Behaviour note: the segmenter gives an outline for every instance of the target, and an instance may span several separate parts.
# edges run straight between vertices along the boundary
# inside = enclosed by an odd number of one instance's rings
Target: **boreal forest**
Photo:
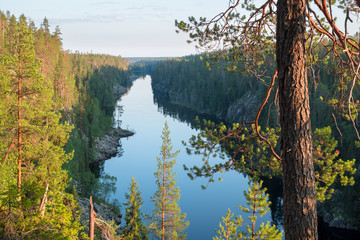
[[[267,0],[260,8],[249,2],[230,1],[228,9],[211,19],[190,17],[187,21],[175,21],[177,31],[186,33],[199,50],[198,54],[180,57],[128,57],[64,50],[61,28],[50,25],[46,17],[39,27],[26,15],[15,16],[9,12],[0,12],[0,239],[191,239],[192,219],[188,204],[182,205],[182,174],[195,183],[200,179],[206,179],[197,191],[206,191],[231,172],[242,176],[248,182],[241,193],[243,200],[235,211],[228,207],[209,234],[216,239],[357,239],[360,235],[360,161],[359,112],[360,108],[359,73],[359,32],[342,35],[333,23],[327,11],[326,1],[315,1],[315,5],[329,18],[320,19],[308,3],[288,5],[281,0],[277,3]],[[146,146],[139,140],[137,152],[153,152],[152,142],[158,141],[157,158],[147,160],[155,169],[152,173],[152,189],[144,189],[134,175],[125,183],[106,171],[106,161],[114,157],[119,161],[127,150],[122,144],[122,138],[130,139],[140,133],[130,127],[123,128],[122,119],[128,108],[124,107],[134,85],[151,77],[151,103],[166,119],[157,135],[160,139],[145,139]],[[189,161],[177,168],[183,155],[172,140],[172,127],[175,121],[186,124],[192,136],[180,142],[188,156],[196,157],[197,161]],[[159,122],[149,108],[135,119],[150,123],[147,130]],[[123,199],[117,198],[116,191],[119,184],[128,186]],[[246,17],[234,10],[239,7],[253,13]],[[346,11],[360,12],[356,0]],[[147,165],[138,163],[137,169],[144,171]],[[147,94],[143,85],[141,98]],[[145,97],[134,104],[140,105]],[[134,163],[137,159],[125,159]],[[119,171],[129,171],[121,167]]]

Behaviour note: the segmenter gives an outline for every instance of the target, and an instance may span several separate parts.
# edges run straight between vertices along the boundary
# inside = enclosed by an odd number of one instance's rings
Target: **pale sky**
[[[23,13],[34,21],[38,28],[44,17],[48,18],[52,32],[57,24],[61,28],[64,50],[99,53],[103,53],[128,57],[139,57],[149,56],[153,57],[166,56],[182,56],[196,53],[194,45],[190,45],[186,42],[188,38],[186,33],[177,34],[174,22],[178,20],[187,20],[188,16],[201,17],[199,16],[211,17],[227,7],[228,0],[0,0],[1,11],[5,12],[9,10],[13,14],[18,17]]]
[[[17,17],[23,13],[34,21],[38,28],[44,17],[48,18],[52,31],[58,24],[62,33],[64,50],[85,52],[102,53],[127,57],[169,57],[189,55],[197,53],[193,44],[187,45],[188,35],[184,33],[176,34],[175,20],[186,20],[189,16],[210,18],[228,7],[229,0],[0,0],[0,7],[3,12],[9,11]],[[359,21],[354,22],[359,26]]]

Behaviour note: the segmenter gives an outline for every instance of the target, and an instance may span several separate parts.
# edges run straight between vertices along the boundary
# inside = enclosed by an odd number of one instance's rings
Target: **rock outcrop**
[[[99,162],[104,161],[110,158],[115,156],[118,152],[118,148],[121,144],[119,142],[120,138],[128,137],[134,135],[134,133],[128,130],[126,130],[119,128],[113,128],[109,133],[102,138],[99,138],[95,139],[95,147],[96,151],[95,156],[95,162]]]
[[[126,93],[127,93],[128,89],[120,85],[116,84],[113,89],[113,95],[115,99],[119,99],[120,97]]]

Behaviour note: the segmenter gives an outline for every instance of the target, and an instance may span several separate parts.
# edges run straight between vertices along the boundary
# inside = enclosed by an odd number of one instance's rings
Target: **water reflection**
[[[264,183],[263,186],[267,188],[267,192],[269,195],[269,201],[271,201],[271,205],[270,206],[271,212],[272,224],[276,225],[281,230],[284,222],[283,208],[282,191],[282,181],[279,177],[275,177],[271,179],[263,179]]]

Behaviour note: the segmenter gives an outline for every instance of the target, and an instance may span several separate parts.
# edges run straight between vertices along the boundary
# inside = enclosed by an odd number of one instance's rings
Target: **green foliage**
[[[156,179],[157,190],[152,198],[154,205],[153,211],[150,217],[149,230],[152,236],[157,239],[165,238],[166,239],[186,239],[187,234],[183,231],[189,226],[189,222],[185,220],[187,214],[182,213],[178,204],[180,197],[180,188],[175,186],[176,182],[175,174],[173,171],[173,166],[177,163],[175,159],[179,152],[172,152],[172,146],[170,136],[169,137],[170,131],[166,122],[162,134],[162,138],[163,140],[160,153],[160,157],[157,158],[158,168],[154,175]]]
[[[203,155],[203,163],[201,167],[195,166],[191,168],[185,167],[190,178],[201,177],[208,177],[210,182],[214,181],[213,177],[215,173],[233,170],[245,173],[252,176],[263,176],[270,177],[276,175],[281,175],[281,162],[272,155],[269,146],[256,137],[256,133],[246,127],[234,123],[232,127],[228,127],[222,123],[216,125],[212,122],[203,120],[203,128],[197,136],[193,136],[189,139],[188,148],[188,153]],[[336,148],[338,144],[336,140],[331,136],[331,128],[327,127],[322,129],[316,129],[313,134],[313,153],[315,168],[317,199],[323,201],[330,198],[334,192],[337,182],[343,186],[354,185],[355,163],[355,159],[345,161],[338,158],[339,152]],[[267,138],[271,145],[276,148],[280,130],[267,128],[264,130],[259,129],[261,135]],[[210,165],[209,158],[219,156],[225,161]],[[252,129],[256,128],[253,124]]]
[[[142,220],[142,214],[140,209],[143,204],[143,199],[142,201],[141,193],[137,184],[134,177],[132,177],[132,181],[129,188],[130,193],[125,195],[127,202],[123,204],[126,208],[126,213],[124,218],[126,222],[126,225],[123,232],[126,239],[132,240],[133,239],[139,240],[140,239],[148,239],[148,235],[146,226]]]
[[[187,150],[189,154],[203,155],[203,164],[200,168],[196,166],[188,169],[190,177],[209,177],[211,182],[215,180],[211,177],[217,172],[224,172],[234,170],[251,175],[261,174],[269,177],[280,174],[280,163],[271,153],[268,145],[264,144],[260,139],[255,137],[255,133],[251,130],[243,125],[235,123],[231,126],[227,126],[222,123],[216,126],[213,122],[204,120],[200,133],[191,137],[187,146]],[[268,128],[263,131],[259,128],[260,133],[267,138],[274,148],[277,146],[278,136],[280,129],[272,129]],[[225,161],[210,165],[209,159],[218,156]],[[252,125],[253,130],[256,125]],[[199,127],[200,129],[200,123],[198,119]]]
[[[269,211],[269,205],[271,204],[268,200],[268,194],[265,194],[266,188],[262,188],[262,181],[258,182],[253,182],[249,183],[250,189],[244,192],[244,193],[248,207],[246,207],[239,205],[239,208],[244,212],[250,214],[248,217],[251,223],[247,224],[247,231],[241,231],[237,229],[245,224],[241,216],[237,216],[234,220],[233,217],[234,213],[231,213],[230,208],[227,212],[226,216],[222,218],[224,226],[220,223],[219,225],[220,229],[216,231],[218,236],[214,237],[213,240],[232,239],[276,239],[281,240],[283,233],[278,231],[275,225],[271,226],[269,222],[265,223],[267,224],[262,223],[256,231],[255,226],[259,214],[260,218]]]
[[[337,159],[340,152],[337,150],[335,150],[338,144],[336,140],[331,137],[331,131],[330,126],[322,129],[316,129],[313,135],[314,141],[313,139],[314,148],[313,155],[316,168],[315,176],[317,179],[316,186],[317,194],[317,198],[320,202],[330,198],[334,192],[335,188],[334,187],[335,180],[336,181],[340,182],[341,186],[354,185],[354,179],[353,175],[356,173],[355,164],[355,159],[346,161],[344,161],[341,159]]]

